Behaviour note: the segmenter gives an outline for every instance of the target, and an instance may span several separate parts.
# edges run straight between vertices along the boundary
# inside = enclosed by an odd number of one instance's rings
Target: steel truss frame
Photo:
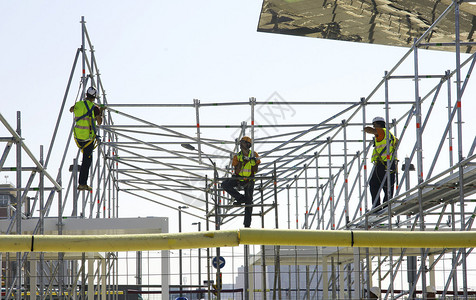
[[[240,136],[251,135],[254,148],[259,147],[262,160],[259,183],[255,192],[262,227],[269,226],[269,218],[275,219],[274,226],[292,228],[291,195],[295,197],[295,229],[354,230],[472,230],[476,208],[471,198],[476,180],[475,153],[476,140],[471,132],[465,134],[472,139],[469,151],[464,152],[462,100],[476,61],[474,53],[461,62],[458,26],[459,3],[455,0],[414,44],[368,95],[356,101],[258,101],[254,97],[244,102],[205,103],[195,98],[191,104],[129,104],[108,102],[84,19],[82,19],[82,46],[77,51],[54,131],[45,160],[42,147],[39,161],[26,146],[21,137],[20,113],[16,132],[0,114],[0,120],[12,137],[0,138],[6,145],[0,160],[0,171],[16,171],[16,188],[2,188],[2,192],[16,192],[16,205],[6,234],[21,232],[21,218],[38,218],[37,234],[43,234],[43,219],[51,215],[53,201],[57,202],[58,234],[62,234],[62,217],[97,218],[119,218],[119,194],[152,202],[171,210],[183,205],[190,207],[184,213],[199,220],[206,220],[206,230],[213,222],[216,227],[232,225],[242,214],[220,190],[217,179],[230,175],[230,158],[237,150]],[[364,289],[369,290],[376,276],[380,286],[386,291],[385,298],[414,297],[418,285],[424,294],[428,281],[434,285],[434,268],[448,253],[451,257],[452,269],[445,279],[445,287],[440,291],[443,297],[461,288],[464,299],[468,299],[468,276],[467,259],[473,249],[420,249],[420,266],[414,264],[415,280],[407,286],[396,287],[396,278],[404,261],[416,256],[406,250],[381,249],[378,255],[370,249],[350,250],[350,260],[335,261],[346,249],[330,250],[322,247],[309,255],[322,257],[321,263],[306,266],[306,298],[311,299],[311,290],[321,288],[325,296],[329,290],[334,296],[348,291],[349,298],[364,297]],[[46,171],[56,140],[78,61],[83,65],[79,95],[84,94],[87,84],[96,86],[100,92],[99,104],[106,108],[105,122],[99,129],[100,140],[90,178],[96,188],[93,193],[77,192],[78,151],[71,166],[68,183],[64,185],[62,179],[67,168],[66,161],[71,139],[72,127],[64,149],[56,179]],[[383,106],[388,127],[399,139],[399,149],[407,147],[411,154],[406,158],[402,177],[398,180],[395,196],[389,201],[372,210],[367,190],[370,167],[368,161],[371,149],[370,138],[361,132],[372,114]],[[436,74],[421,74],[419,70],[420,47],[425,47],[424,38],[451,12],[455,12],[455,68]],[[332,112],[316,124],[310,123],[285,124],[263,122],[263,115],[256,117],[260,107],[292,111],[297,107],[328,108]],[[161,125],[139,114],[126,112],[133,109],[193,110],[195,117],[192,123]],[[245,267],[252,266],[256,260],[262,264],[263,279],[261,297],[266,298],[266,281],[267,253],[272,252],[275,266],[273,296],[281,292],[280,257],[287,251],[277,247],[272,250],[262,247],[258,260],[251,256],[248,262],[249,249],[245,248]],[[81,268],[73,262],[67,263],[60,252],[52,264],[57,266],[58,276],[49,278],[50,284],[56,280],[60,296],[77,289],[63,282],[65,269],[86,281],[84,253]],[[436,148],[426,149],[423,137],[428,137],[429,126],[441,101],[446,95],[447,119]],[[237,109],[248,119],[239,123],[218,125],[206,118],[210,109]],[[413,100],[390,100],[390,83],[412,80]],[[22,266],[32,258],[27,254],[17,253],[15,278],[7,285],[7,298],[22,287]],[[117,290],[117,253],[111,253],[106,257],[108,290]],[[40,253],[39,282],[32,290],[45,292],[43,274],[44,254]],[[413,75],[396,74],[403,63],[413,56]],[[16,167],[5,167],[12,146],[16,145]],[[446,144],[448,150],[448,167],[441,167],[441,151]],[[418,184],[410,184],[411,163],[416,164]],[[177,147],[181,144],[192,144],[198,149],[194,155]],[[33,167],[25,167],[22,158],[22,150],[31,160]],[[430,165],[423,161],[423,151],[434,154]],[[27,212],[23,205],[32,194],[33,204]],[[397,108],[401,114],[391,120],[390,109]],[[437,82],[428,89],[422,88],[423,81]],[[453,139],[457,142],[457,158],[454,162]],[[381,271],[387,262],[390,267],[382,277]],[[64,212],[69,204],[73,208],[70,216]],[[31,172],[26,185],[21,179]],[[314,278],[318,278],[317,286],[311,287]],[[408,130],[413,121],[416,131]],[[279,133],[271,134],[271,129],[279,129]],[[16,299],[21,299],[21,293],[15,293]],[[456,135],[452,126],[456,119]],[[210,267],[208,262],[207,271],[210,280]],[[326,270],[333,274],[329,280]]]

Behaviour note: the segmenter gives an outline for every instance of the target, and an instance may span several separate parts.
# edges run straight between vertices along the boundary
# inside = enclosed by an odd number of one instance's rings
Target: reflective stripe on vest
[[[387,139],[387,132],[386,128],[382,128],[385,134],[384,138],[379,142],[376,141],[376,137],[374,140],[375,145],[372,156],[371,160],[373,163],[377,163],[379,161],[386,162],[387,160],[387,147],[386,149],[387,143],[386,145]],[[391,160],[393,156],[394,149],[395,139],[394,135],[390,132],[390,136],[389,159]]]
[[[93,129],[92,124],[94,117],[94,109],[93,111],[94,104],[88,100],[83,101],[79,101],[75,103],[74,110],[75,122],[74,131],[74,135],[77,140],[81,140],[85,141],[90,140],[95,138],[95,134]],[[91,111],[89,116],[88,114],[88,107]]]
[[[241,163],[242,161],[242,168],[239,173],[238,175],[244,177],[250,177],[252,173],[251,167],[256,165],[256,162],[252,160],[248,160],[243,166],[244,161],[243,158],[243,153],[240,151],[237,156],[237,158]],[[249,151],[248,157],[251,158],[251,151]]]

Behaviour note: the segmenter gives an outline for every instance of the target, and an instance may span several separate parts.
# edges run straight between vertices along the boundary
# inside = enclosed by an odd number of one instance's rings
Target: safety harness
[[[98,147],[97,146],[97,145],[96,136],[97,138],[95,123],[93,119],[94,103],[90,108],[86,100],[82,100],[86,108],[87,112],[81,116],[79,117],[75,117],[75,121],[76,123],[81,120],[88,117],[89,119],[89,127],[87,128],[82,128],[81,126],[75,125],[76,128],[81,129],[88,130],[90,131],[92,127],[93,133],[93,137],[88,140],[81,140],[84,141],[88,141],[83,146],[79,144],[78,139],[76,135],[76,131],[74,135],[75,141],[77,145],[81,150],[82,151],[92,143],[94,143],[94,148]]]

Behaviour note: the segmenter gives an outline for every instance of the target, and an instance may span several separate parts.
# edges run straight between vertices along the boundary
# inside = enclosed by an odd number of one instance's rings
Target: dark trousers
[[[245,205],[244,227],[249,228],[251,224],[252,210],[251,206],[253,202],[254,181],[241,181],[235,177],[231,177],[231,178],[224,180],[221,185],[224,190],[234,198],[237,202],[244,203]],[[245,194],[243,195],[235,189],[239,186],[243,186]]]
[[[83,151],[82,163],[80,169],[79,181],[79,185],[87,185],[88,175],[89,177],[89,171],[92,161],[92,155],[94,148],[94,141],[84,148],[83,149],[82,153]],[[79,141],[78,140],[78,144],[82,147],[88,143],[89,142]]]
[[[375,168],[371,178],[370,177],[369,185],[370,191],[372,198],[373,208],[380,205],[380,186],[382,185],[382,181],[384,181],[382,189],[383,189],[385,195],[383,201],[383,202],[387,202],[387,200],[393,197],[394,188],[395,180],[395,171],[396,169],[395,162],[392,163],[390,167],[390,182],[391,186],[390,191],[390,195],[388,195],[388,187],[386,175],[386,162],[380,162],[375,165]]]

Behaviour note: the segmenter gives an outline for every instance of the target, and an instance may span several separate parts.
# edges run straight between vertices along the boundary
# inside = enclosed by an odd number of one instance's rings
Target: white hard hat
[[[375,286],[374,286],[370,288],[370,292],[376,296],[380,297],[381,293],[381,291],[379,287]]]
[[[92,86],[88,88],[86,94],[87,96],[92,98],[96,98],[97,92],[97,90],[93,87]]]
[[[426,289],[427,293],[436,293],[436,288],[434,286],[430,285],[431,286],[427,286]]]
[[[375,117],[372,121],[372,123],[382,121],[380,122],[385,122],[385,119],[382,117],[379,116]]]

